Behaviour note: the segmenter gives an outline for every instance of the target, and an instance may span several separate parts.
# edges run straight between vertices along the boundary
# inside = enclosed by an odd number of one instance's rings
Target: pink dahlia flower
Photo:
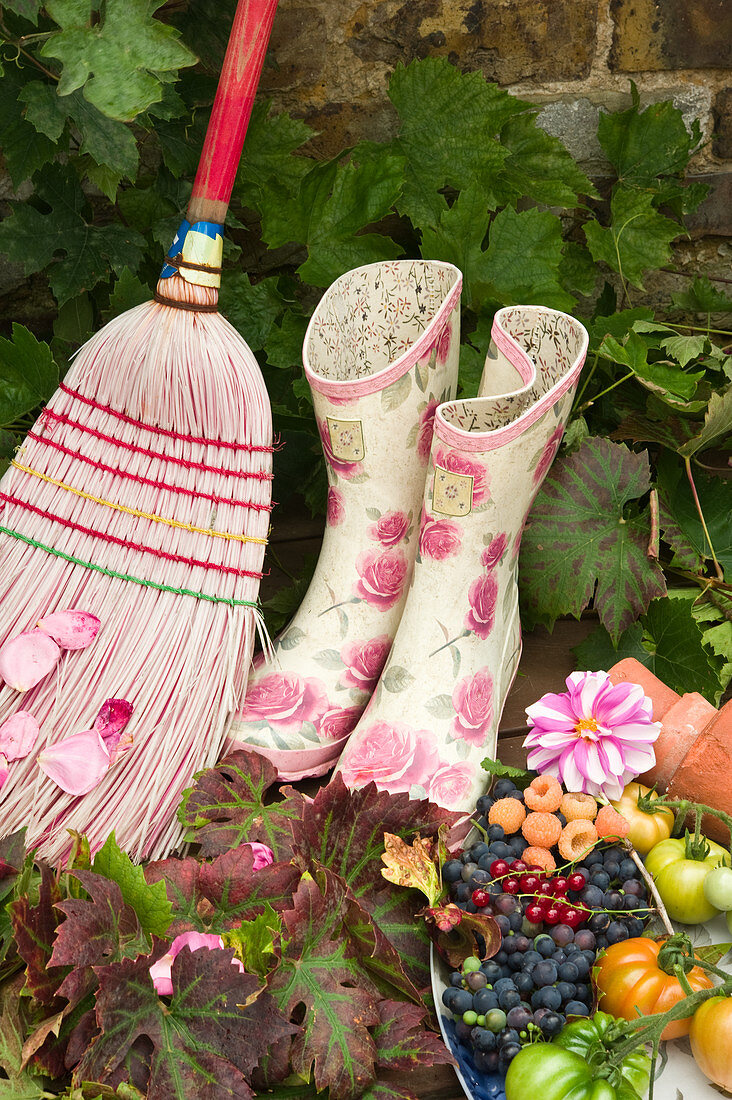
[[[652,703],[639,685],[626,682],[613,686],[607,672],[576,672],[566,679],[568,691],[560,694],[548,693],[526,710],[532,728],[523,745],[529,750],[527,759],[529,768],[557,777],[568,790],[616,799],[621,796],[625,784],[655,765],[654,743],[660,734],[661,724],[652,720]]]

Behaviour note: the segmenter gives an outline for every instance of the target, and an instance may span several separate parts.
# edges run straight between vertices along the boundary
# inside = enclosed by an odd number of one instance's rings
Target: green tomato
[[[661,841],[651,849],[645,861],[646,868],[653,877],[659,894],[671,918],[685,924],[697,924],[705,922],[719,911],[706,897],[704,891],[704,881],[714,868],[729,862],[729,852],[713,841],[707,841],[711,850],[705,860],[686,859],[686,843],[684,838],[674,838]]]
[[[640,1095],[636,1089],[621,1076],[613,1083],[603,1078],[596,1078],[593,1070],[579,1053],[550,1043],[535,1043],[523,1047],[510,1064],[505,1081],[506,1100],[572,1100],[639,1100]]]
[[[713,869],[706,877],[703,884],[704,895],[708,902],[719,910],[724,911],[732,910],[732,868],[719,866]]]
[[[596,1012],[593,1017],[586,1019],[578,1019],[565,1026],[559,1035],[554,1039],[554,1043],[581,1056],[587,1063],[596,1064],[600,1059],[603,1049],[607,1049],[605,1043],[608,1029],[617,1023],[616,1019],[608,1013]],[[641,1096],[645,1096],[650,1082],[651,1062],[642,1045],[624,1058],[619,1068],[620,1078]]]

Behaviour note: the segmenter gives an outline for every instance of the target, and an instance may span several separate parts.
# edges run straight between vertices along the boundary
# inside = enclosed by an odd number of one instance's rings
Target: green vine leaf
[[[239,167],[234,193],[243,205],[256,211],[262,218],[263,235],[266,240],[278,235],[278,227],[287,216],[287,209],[297,197],[303,179],[313,165],[308,157],[292,155],[313,136],[313,131],[301,120],[292,118],[285,112],[271,115],[271,100],[255,102],[247,132],[246,153]]]
[[[119,848],[113,832],[95,857],[92,866],[93,872],[119,885],[123,902],[133,908],[142,929],[150,935],[162,936],[166,934],[172,918],[172,907],[168,901],[163,883],[147,884],[142,867],[133,864],[128,854]]]
[[[109,275],[110,267],[117,275],[126,267],[135,272],[140,262],[144,240],[138,233],[119,224],[96,226],[87,221],[83,213],[86,207],[86,199],[77,180],[70,169],[50,164],[39,179],[35,198],[51,207],[51,213],[44,213],[28,203],[15,204],[11,215],[0,224],[0,248],[11,260],[21,263],[27,275],[47,268],[50,286],[60,305],[84,290],[90,290]],[[64,253],[63,258],[57,258],[57,253]]]
[[[445,59],[427,58],[406,66],[398,65],[390,79],[389,96],[400,117],[401,125],[395,147],[407,160],[403,191],[398,207],[420,229],[436,226],[447,205],[441,191],[447,185],[459,190],[476,187],[484,194],[484,205],[494,210],[501,198],[500,171],[511,153],[495,139],[508,118],[527,109],[529,105],[486,81],[480,72],[462,73]]]
[[[98,21],[92,25],[90,0],[46,0],[45,9],[61,29],[45,41],[40,52],[44,57],[58,59],[63,67],[57,94],[64,96],[82,88],[86,99],[111,120],[131,121],[163,97],[164,85],[161,75],[196,63],[196,57],[183,43],[177,30],[152,17],[164,0],[113,0],[104,7]]]
[[[636,87],[632,84],[633,104],[625,112],[601,113],[598,126],[598,140],[621,181],[644,187],[657,185],[658,177],[677,176],[684,172],[691,156],[702,140],[698,122],[694,123],[691,134],[686,129],[681,112],[669,101],[650,104],[645,110],[639,110],[639,97]]]
[[[518,212],[509,206],[496,215],[491,225],[481,273],[483,278],[497,294],[501,304],[536,303],[563,310],[571,309],[575,300],[562,286],[560,276],[562,257],[561,223],[555,215],[535,208]]]
[[[655,392],[668,393],[687,399],[694,395],[698,383],[704,376],[704,371],[687,373],[671,364],[661,362],[649,363],[647,345],[637,331],[631,331],[622,345],[614,336],[606,336],[599,349],[600,355],[631,370],[643,385]]]
[[[9,66],[1,75],[0,84],[0,146],[5,164],[14,186],[18,187],[44,165],[53,160],[58,150],[54,141],[38,131],[26,118],[22,103],[19,98],[25,87],[23,78],[13,66]]]
[[[270,276],[253,285],[248,275],[240,271],[228,272],[222,283],[219,302],[220,310],[242,335],[252,351],[261,350],[265,345],[275,321],[282,313],[286,302],[278,290],[279,279],[275,276]]]
[[[345,271],[360,265],[394,258],[400,254],[402,248],[388,237],[375,233],[362,233],[363,229],[385,217],[390,211],[401,193],[405,162],[402,156],[381,149],[379,156],[373,156],[373,148],[364,143],[355,148],[348,163],[338,163],[331,180],[330,173],[322,174],[312,208],[307,206],[308,213],[305,240],[309,258],[297,269],[301,278],[315,286],[326,287]]]
[[[512,201],[527,196],[540,203],[565,208],[574,208],[580,204],[580,195],[597,198],[598,194],[594,186],[572,157],[560,140],[542,129],[537,123],[535,114],[528,112],[510,117],[500,131],[500,141],[511,152],[502,169],[502,181],[513,192]]]
[[[11,339],[0,338],[0,424],[11,424],[49,398],[57,387],[59,379],[58,367],[53,358],[49,345],[38,341],[30,331],[20,324],[13,324]]]
[[[580,668],[591,670],[606,670],[625,657],[634,657],[653,672],[662,681],[680,694],[698,691],[717,706],[722,689],[720,676],[724,663],[723,659],[705,648],[703,633],[693,616],[691,606],[694,594],[690,598],[668,598],[654,599],[641,619],[621,635],[615,648],[607,631],[600,627],[573,649]]]
[[[732,434],[732,384],[721,392],[716,392],[712,394],[707,407],[704,423],[700,431],[677,450],[684,457],[690,457]]]
[[[674,552],[674,564],[697,571],[711,558],[710,550],[684,468],[680,463],[663,456],[658,464],[657,483],[659,494],[662,536]],[[718,560],[726,576],[732,576],[732,482],[721,478],[708,477],[702,470],[695,469],[693,476],[702,512]]]
[[[732,299],[714,286],[708,277],[696,275],[686,290],[672,295],[672,303],[675,308],[693,312],[709,313],[728,312],[732,311]]]
[[[611,222],[608,228],[593,220],[583,226],[588,247],[594,260],[603,262],[634,285],[644,290],[643,277],[646,271],[664,266],[671,258],[670,244],[682,231],[678,224],[660,214],[654,207],[652,193],[619,186],[614,189],[611,201]]]
[[[647,451],[636,455],[623,445],[600,438],[588,438],[574,454],[559,459],[553,467],[532,509],[523,539],[521,557],[522,593],[525,611],[531,620],[551,626],[560,615],[569,613],[578,618],[592,598],[602,622],[615,640],[647,606],[652,598],[666,593],[662,569],[646,554],[650,530],[648,508],[629,507],[630,503],[645,495],[651,486]]]

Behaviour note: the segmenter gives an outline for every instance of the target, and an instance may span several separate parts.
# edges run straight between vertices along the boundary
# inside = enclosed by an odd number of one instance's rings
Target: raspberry
[[[593,796],[583,793],[566,793],[562,798],[560,809],[568,822],[575,820],[586,820],[593,821],[597,814],[597,804]]]
[[[557,842],[562,830],[562,826],[558,818],[553,813],[537,812],[530,812],[521,826],[523,835],[530,845],[549,849]]]
[[[593,823],[586,819],[579,818],[569,821],[563,829],[558,842],[558,849],[563,858],[571,862],[583,858],[594,847],[598,840],[598,833]]]
[[[534,779],[524,793],[524,800],[526,805],[530,810],[551,813],[559,809],[561,804],[563,794],[561,786],[557,779],[549,775],[541,775]]]
[[[535,846],[531,846],[526,848],[523,854],[524,861],[530,866],[538,866],[543,868],[547,871],[552,871],[556,869],[556,862],[551,852],[546,848]]]
[[[514,834],[520,829],[526,815],[524,805],[517,799],[508,797],[500,799],[493,804],[489,811],[488,821],[490,825],[499,825],[503,828],[506,835]]]
[[[628,822],[622,814],[617,811],[609,804],[601,807],[594,823],[599,837],[606,839],[622,839],[629,834],[630,827]]]

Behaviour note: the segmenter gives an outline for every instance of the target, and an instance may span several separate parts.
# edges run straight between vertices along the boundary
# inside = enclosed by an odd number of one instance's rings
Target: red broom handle
[[[192,223],[203,220],[223,224],[228,206],[264,60],[278,0],[239,0],[201,156],[188,207],[188,220]]]

